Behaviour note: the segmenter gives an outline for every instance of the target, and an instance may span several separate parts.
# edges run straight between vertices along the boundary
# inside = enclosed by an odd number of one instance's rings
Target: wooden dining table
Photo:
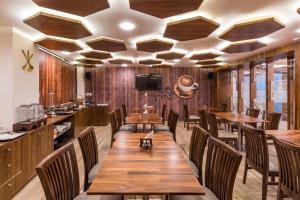
[[[204,195],[205,191],[198,181],[182,151],[174,141],[171,135],[163,133],[155,133],[153,140],[153,147],[150,149],[141,149],[139,146],[139,139],[145,137],[146,133],[123,133],[118,135],[112,148],[104,160],[102,165],[87,192],[88,195],[166,195]]]
[[[300,130],[265,130],[266,135],[271,136],[275,136],[277,138],[293,144],[299,146],[300,146]]]
[[[127,124],[142,124],[143,126],[143,132],[147,131],[146,130],[146,125],[149,124],[151,125],[156,124],[162,124],[163,122],[162,118],[159,114],[155,113],[150,113],[146,116],[148,117],[143,117],[141,113],[131,113],[126,117],[125,122]]]
[[[268,123],[269,121],[262,119],[249,116],[240,114],[236,114],[232,112],[214,112],[214,113],[216,116],[221,118],[229,122],[237,123],[238,125],[238,149],[241,150],[242,138],[241,125],[244,123]]]

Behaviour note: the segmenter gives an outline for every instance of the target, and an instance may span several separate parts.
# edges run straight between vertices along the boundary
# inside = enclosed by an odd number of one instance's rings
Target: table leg
[[[242,140],[241,142],[242,138],[242,134],[241,131],[242,133],[241,126],[243,124],[239,123],[238,124],[238,143],[237,147],[238,145],[238,150],[241,151],[242,149],[241,144],[242,146]]]

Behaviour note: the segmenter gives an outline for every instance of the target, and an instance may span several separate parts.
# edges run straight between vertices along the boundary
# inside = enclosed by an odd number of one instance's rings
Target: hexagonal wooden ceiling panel
[[[198,54],[194,54],[189,58],[192,60],[205,60],[214,59],[222,55],[214,53],[200,53]]]
[[[113,59],[108,61],[110,62],[108,63],[115,64],[130,64],[134,63],[130,60],[124,59]]]
[[[72,39],[78,39],[90,36],[93,35],[87,29],[80,21],[66,18],[46,13],[41,12],[37,14],[28,18],[23,21],[24,23],[41,32],[45,34],[46,35],[55,36]]]
[[[97,65],[84,64],[80,64],[76,66],[83,66],[85,68],[95,68],[96,66]]]
[[[137,46],[137,50],[142,51],[153,53],[158,52],[167,51],[171,49],[173,47],[174,43],[160,40],[154,39],[152,40],[142,41],[137,43],[136,46]]]
[[[232,41],[232,42],[246,40],[255,39],[267,36],[268,35],[279,30],[284,29],[282,28],[286,27],[279,22],[274,18],[272,16],[271,18],[267,18],[249,22],[237,24],[232,27],[227,31],[220,36],[220,38],[225,40]]]
[[[240,43],[232,44],[223,50],[224,52],[232,54],[235,53],[240,53],[254,51],[256,50],[264,47],[268,45],[255,41],[254,42]]]
[[[210,65],[214,65],[220,63],[221,63],[221,61],[215,60],[209,60],[207,61],[199,61],[195,64],[205,65],[203,66]]]
[[[107,59],[112,58],[112,57],[111,53],[104,52],[100,52],[93,51],[89,52],[81,53],[81,55],[87,58],[100,59]]]
[[[174,22],[168,24],[164,34],[164,38],[165,37],[173,39],[180,41],[185,41],[197,39],[205,38],[211,34],[213,32],[220,26],[216,23],[210,20],[206,19],[202,17],[195,17],[197,18],[193,18],[180,21]]]
[[[204,0],[129,0],[130,4],[130,8],[137,11],[153,16],[160,18],[165,18],[196,10],[198,10],[203,1]]]
[[[124,41],[114,40],[116,39],[104,38],[100,38],[95,40],[89,41],[88,40],[87,45],[96,50],[111,52],[116,52],[128,50],[127,49]]]
[[[90,65],[98,64],[102,64],[104,63],[100,60],[86,59],[78,59],[77,61],[83,64],[92,64]]]
[[[83,49],[74,42],[58,40],[50,38],[46,38],[35,42],[37,44],[51,50],[63,51],[72,52],[81,50]]]
[[[146,60],[141,60],[140,59],[139,64],[149,65],[153,65],[160,64],[162,63],[162,60],[150,59],[144,59]]]
[[[182,58],[186,55],[185,54],[174,52],[169,52],[165,53],[161,53],[156,55],[157,58],[167,60],[181,59]]]
[[[158,68],[170,68],[174,66],[170,64],[156,64],[158,65],[154,65],[151,67]]]
[[[85,16],[101,11],[110,7],[108,1],[106,0],[71,0],[73,1],[67,0],[31,0],[34,2],[39,6],[47,8],[64,12],[74,14],[74,15]]]

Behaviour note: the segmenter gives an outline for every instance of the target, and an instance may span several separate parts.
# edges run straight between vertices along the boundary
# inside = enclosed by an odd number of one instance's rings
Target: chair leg
[[[189,130],[189,122],[187,122],[187,130]]]
[[[277,199],[278,200],[283,200],[283,193],[281,189],[280,190],[280,185],[278,185]]]
[[[186,121],[184,121],[184,129],[186,126]]]
[[[263,175],[262,190],[262,200],[266,200],[267,199],[267,195],[268,183],[268,175]]]
[[[247,161],[245,161],[244,171],[243,180],[243,184],[246,184],[247,175],[248,167]]]

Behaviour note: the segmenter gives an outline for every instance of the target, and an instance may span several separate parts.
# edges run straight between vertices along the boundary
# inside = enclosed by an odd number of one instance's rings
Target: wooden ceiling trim
[[[124,41],[119,40],[110,38],[100,37],[102,38],[99,38],[86,42],[86,44],[95,50],[97,50],[109,52],[113,52],[126,51],[127,49]]]
[[[222,62],[218,60],[208,60],[206,61],[199,61],[195,64],[199,65],[198,64],[205,66],[208,65],[214,65]]]
[[[149,52],[152,53],[166,51],[170,50],[173,47],[174,43],[172,42],[155,39],[153,39],[151,40],[141,41],[136,43],[137,49],[139,51]]]
[[[160,59],[169,60],[180,59],[184,57],[186,55],[182,53],[172,52],[167,52],[165,53],[160,53],[156,55],[156,58]]]
[[[90,52],[81,53],[79,54],[87,58],[100,59],[107,59],[112,58],[112,57],[111,53],[105,52],[90,51]]]
[[[130,60],[126,59],[114,59],[107,61],[111,64],[130,64],[134,63]]]
[[[249,41],[251,42],[237,43],[233,43],[229,46],[223,50],[224,52],[232,54],[235,53],[241,53],[254,51],[267,46],[267,45],[257,41]]]
[[[84,17],[89,15],[106,9],[110,7],[110,6],[107,0],[72,0],[72,2],[69,1],[71,0],[32,0],[33,2],[42,7],[60,11],[77,15]]]
[[[174,66],[170,64],[158,64],[156,65],[152,65],[153,68],[170,68]]]
[[[190,58],[190,60],[207,60],[214,59],[221,56],[221,54],[219,54],[208,52],[210,53],[201,53],[193,54]]]
[[[284,28],[285,26],[279,21],[275,18],[274,17],[270,17],[268,18],[260,19],[246,22],[233,25],[233,26],[226,31],[221,35],[220,36],[221,39],[227,40],[233,42],[245,40],[249,40],[261,38],[280,30]]]
[[[50,38],[45,38],[41,40],[35,42],[35,44],[39,45],[50,50],[65,51],[69,52],[73,52],[78,51],[83,49],[79,46],[73,41],[68,41],[56,39]]]
[[[81,63],[82,64],[93,64],[91,65],[96,64],[102,64],[104,63],[100,60],[90,59],[78,59],[77,61]]]
[[[79,39],[87,37],[92,35],[92,34],[81,21],[67,18],[47,13],[41,12],[38,13],[22,21],[24,22],[24,23],[46,35],[72,39]]]
[[[139,64],[150,65],[161,64],[162,62],[162,60],[152,59],[147,59],[143,60],[139,60]]]
[[[130,9],[140,12],[153,16],[157,17],[162,19],[165,18],[189,12],[196,10],[198,10],[201,5],[203,1],[204,0],[129,0]]]
[[[216,23],[211,20],[198,16],[198,17],[186,19],[185,20],[177,21],[169,23],[168,24],[164,34],[164,37],[173,39],[179,41],[185,41],[199,39],[208,37],[208,36],[218,28],[219,28],[219,24]]]

